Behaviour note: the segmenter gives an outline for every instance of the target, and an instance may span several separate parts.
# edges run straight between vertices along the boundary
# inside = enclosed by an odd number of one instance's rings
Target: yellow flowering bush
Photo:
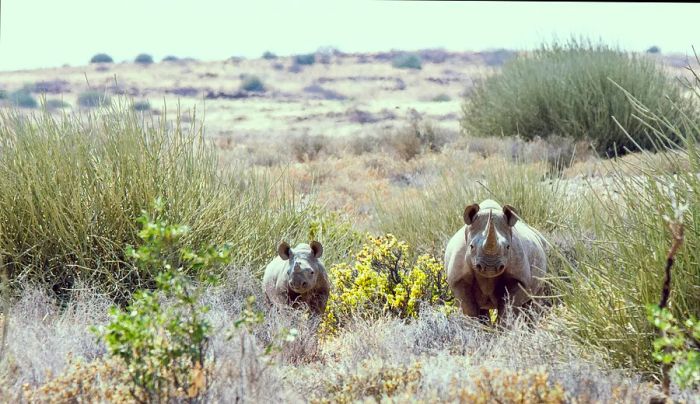
[[[331,334],[351,316],[356,315],[367,317],[393,315],[403,318],[418,316],[421,304],[427,303],[444,306],[449,311],[453,306],[453,298],[447,286],[443,264],[431,256],[425,254],[414,257],[407,242],[398,240],[392,233],[379,237],[367,236],[367,240],[357,254],[353,264],[342,263],[331,267],[328,272],[334,287],[329,299],[321,330]]]

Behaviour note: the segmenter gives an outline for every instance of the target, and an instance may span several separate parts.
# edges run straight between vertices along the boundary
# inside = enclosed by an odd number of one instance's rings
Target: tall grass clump
[[[644,124],[633,117],[634,110],[624,94],[612,82],[618,83],[646,106],[673,121],[677,121],[683,114],[697,114],[695,101],[684,97],[682,88],[657,65],[653,59],[642,55],[628,54],[602,44],[572,40],[564,44],[545,45],[528,56],[515,59],[505,64],[501,72],[478,83],[463,105],[462,129],[465,133],[476,136],[519,135],[526,139],[554,135],[592,141],[598,152],[611,155],[625,152],[625,148],[636,149],[636,143],[644,149],[653,148],[653,141],[647,136]],[[613,120],[613,115],[630,134],[630,140]],[[676,136],[672,131],[661,127],[665,136]]]
[[[468,204],[477,203],[490,198],[500,203],[514,206],[524,221],[542,231],[553,230],[569,217],[571,211],[575,206],[560,189],[558,182],[544,181],[550,171],[544,163],[534,164],[512,163],[502,158],[493,158],[476,160],[468,167],[459,167],[456,162],[453,168],[443,170],[439,175],[440,180],[418,193],[409,195],[400,195],[394,198],[384,198],[376,201],[378,226],[381,231],[391,233],[404,240],[421,252],[427,252],[437,256],[442,256],[446,243],[458,229],[464,225],[463,210]]]
[[[656,153],[643,151],[634,163],[622,161],[612,166],[610,192],[592,192],[585,202],[590,205],[594,227],[594,236],[583,240],[577,228],[573,228],[571,237],[575,242],[575,260],[566,267],[566,276],[556,282],[565,308],[560,314],[575,338],[606,353],[613,365],[628,367],[658,375],[661,368],[653,360],[654,327],[647,319],[645,305],[658,303],[664,279],[664,270],[672,237],[668,220],[683,222],[685,229],[684,241],[673,262],[669,308],[674,318],[700,317],[700,178],[700,149],[697,142],[700,137],[700,121],[696,116],[655,110],[629,92],[621,91],[628,97],[636,125],[643,125],[652,135]],[[690,90],[697,101],[700,96],[700,80],[697,76]]]
[[[0,110],[0,186],[11,191],[0,194],[0,247],[13,289],[35,283],[65,297],[79,284],[124,302],[135,289],[154,286],[154,273],[136,269],[124,255],[124,246],[137,243],[135,219],[159,197],[167,201],[162,213],[163,220],[173,223],[187,223],[192,230],[181,239],[183,248],[227,242],[232,244],[232,263],[258,274],[274,253],[278,240],[307,241],[311,235],[327,245],[328,261],[332,263],[344,255],[355,238],[351,228],[323,211],[307,196],[297,193],[285,178],[277,178],[241,169],[221,170],[214,146],[204,141],[202,126],[194,123],[182,124],[179,113],[174,119],[165,112],[153,121],[146,120],[125,102],[79,115],[65,114],[57,119],[46,112],[25,116],[14,110]]]

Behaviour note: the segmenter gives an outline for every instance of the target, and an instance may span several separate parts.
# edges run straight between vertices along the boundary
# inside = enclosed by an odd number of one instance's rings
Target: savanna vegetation
[[[0,257],[2,265],[2,349],[0,353],[0,397],[29,402],[257,402],[280,401],[343,402],[638,402],[653,399],[698,400],[700,384],[699,341],[700,290],[699,237],[700,160],[698,108],[700,77],[678,86],[651,60],[602,46],[576,43],[549,46],[509,61],[464,99],[461,135],[413,119],[400,131],[353,139],[291,137],[265,149],[283,148],[288,159],[233,159],[209,141],[197,116],[184,120],[182,111],[157,115],[122,99],[58,117],[45,109],[32,113],[7,107],[0,110],[0,183],[7,192],[0,194]],[[503,325],[479,323],[460,314],[447,287],[442,259],[446,242],[462,224],[463,206],[489,198],[516,206],[522,218],[549,239],[548,295],[538,297],[531,317],[513,316]],[[334,285],[325,315],[316,317],[302,310],[266,306],[260,282],[263,269],[281,239],[294,244],[316,239],[324,244],[323,259]],[[658,309],[668,258],[672,261],[668,304]],[[594,152],[628,152],[623,158],[603,159]],[[670,392],[659,387],[666,374],[670,375]],[[310,64],[299,54],[297,64]]]

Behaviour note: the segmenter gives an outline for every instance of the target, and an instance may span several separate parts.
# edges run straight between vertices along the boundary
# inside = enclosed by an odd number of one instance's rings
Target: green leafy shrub
[[[671,312],[667,308],[662,309],[655,305],[647,305],[648,320],[659,330],[665,334],[653,341],[654,351],[653,356],[655,360],[669,366],[675,365],[672,374],[673,381],[682,389],[695,387],[700,384],[700,322],[692,316],[680,325]]]
[[[451,309],[454,300],[447,286],[443,265],[436,259],[428,255],[420,255],[414,259],[407,243],[398,240],[390,234],[376,238],[369,236],[357,255],[353,264],[342,263],[330,267],[329,273],[334,289],[330,296],[322,325],[323,332],[333,333],[352,316],[359,316],[367,318],[389,314],[404,318],[418,316],[421,303],[439,304]]]
[[[109,354],[120,358],[125,363],[132,387],[130,391],[135,400],[143,402],[159,402],[175,398],[199,399],[205,395],[209,384],[209,371],[206,361],[207,352],[212,331],[211,326],[204,316],[210,307],[198,304],[204,289],[193,285],[186,274],[195,273],[204,279],[213,267],[225,265],[230,261],[230,245],[207,246],[196,251],[179,246],[179,241],[191,230],[186,226],[169,224],[162,218],[164,203],[158,199],[154,205],[155,215],[152,219],[145,211],[138,220],[142,226],[138,234],[143,243],[136,249],[130,245],[125,253],[134,259],[141,272],[158,273],[155,279],[157,291],[142,290],[135,293],[132,301],[124,312],[116,307],[110,309],[111,322],[102,328],[94,328],[94,332],[104,338]],[[174,301],[172,305],[163,307],[157,292]]]
[[[245,91],[252,92],[265,92],[265,87],[263,83],[258,76],[250,75],[244,78],[241,84],[240,88]]]
[[[591,139],[599,153],[625,153],[625,148],[636,149],[636,144],[645,149],[653,148],[653,142],[646,134],[645,125],[633,117],[634,107],[615,83],[623,87],[645,105],[674,122],[684,115],[698,116],[694,102],[684,97],[681,87],[650,58],[626,54],[601,44],[597,45],[573,40],[564,45],[555,43],[535,51],[530,56],[517,58],[505,64],[500,72],[478,83],[463,105],[462,129],[467,134],[477,136],[520,136],[526,139],[555,135],[571,137],[577,140]],[[627,137],[614,121],[613,116],[623,126],[632,138]],[[676,135],[666,129],[664,134],[678,140]]]
[[[315,64],[316,60],[316,57],[314,53],[313,53],[308,54],[296,55],[294,57],[294,64],[297,65],[311,65]]]
[[[78,97],[78,103],[81,107],[90,108],[111,105],[111,98],[107,94],[96,91],[90,90],[80,93]]]
[[[23,189],[22,193],[0,192],[0,245],[13,293],[27,284],[33,284],[66,298],[79,279],[85,286],[125,304],[134,290],[154,284],[154,274],[133,267],[123,250],[124,245],[138,243],[133,219],[159,195],[167,201],[163,214],[170,223],[188,223],[192,229],[180,240],[189,247],[228,241],[234,243],[233,262],[260,276],[280,239],[307,240],[310,227],[320,227],[317,238],[326,248],[325,261],[330,264],[340,262],[356,244],[356,233],[347,221],[322,209],[312,195],[304,195],[284,176],[279,177],[234,165],[222,170],[215,146],[205,140],[203,130],[196,117],[185,125],[177,114],[174,118],[165,111],[154,120],[143,120],[126,99],[120,99],[98,113],[85,112],[81,115],[24,114],[10,108],[0,109],[0,183],[5,189]]]
[[[592,224],[589,236],[581,239],[581,228],[571,227],[572,255],[576,258],[562,268],[565,276],[554,281],[565,307],[559,315],[576,340],[605,352],[612,366],[629,367],[656,374],[660,370],[652,359],[653,343],[656,334],[646,315],[646,305],[658,300],[660,287],[663,283],[669,240],[666,217],[685,223],[684,243],[675,256],[669,309],[675,318],[697,318],[700,314],[700,265],[700,228],[698,224],[700,208],[696,198],[700,193],[700,149],[697,142],[700,137],[700,124],[691,116],[676,117],[675,112],[666,117],[626,92],[635,107],[639,121],[644,123],[660,152],[656,154],[641,152],[629,163],[624,160],[610,165],[609,191],[591,189],[579,202],[585,207]],[[700,80],[696,79],[691,90],[694,98],[700,97]],[[678,144],[669,144],[669,131],[682,141]]]
[[[134,63],[140,64],[143,65],[149,65],[153,63],[154,62],[153,57],[149,54],[142,53],[142,54],[137,55],[136,59],[135,57]]]
[[[97,54],[96,54],[91,58],[90,63],[113,63],[113,61],[112,57],[107,54],[103,53],[99,53]]]
[[[407,69],[413,69],[420,70],[422,67],[422,62],[420,56],[413,54],[402,54],[395,57],[392,61],[392,66],[396,68]]]
[[[23,108],[35,108],[39,105],[37,101],[30,92],[24,89],[20,89],[11,93],[8,98],[13,105]]]

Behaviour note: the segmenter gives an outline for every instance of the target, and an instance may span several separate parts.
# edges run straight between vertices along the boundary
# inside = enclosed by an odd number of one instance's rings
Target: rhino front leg
[[[529,295],[521,283],[515,280],[508,280],[505,285],[505,289],[502,298],[499,300],[497,309],[498,315],[497,319],[499,324],[502,324],[508,314],[512,314],[507,311],[508,306],[512,307],[512,312],[520,311],[531,299]]]
[[[464,315],[472,317],[478,317],[480,313],[479,307],[477,305],[471,293],[471,285],[464,280],[460,280],[449,286],[451,289],[455,297],[459,303],[461,308]]]

